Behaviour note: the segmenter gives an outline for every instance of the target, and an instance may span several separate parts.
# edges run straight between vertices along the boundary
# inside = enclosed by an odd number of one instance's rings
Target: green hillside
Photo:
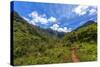
[[[87,23],[73,31],[73,32],[66,34],[63,40],[63,41],[65,44],[65,46],[69,46],[70,48],[74,48],[73,47],[78,49],[76,50],[77,52],[78,57],[79,55],[80,61],[92,61],[97,59],[97,23],[93,21],[87,21],[90,23]]]
[[[47,31],[49,30],[42,29],[39,27],[37,27],[33,25],[28,23],[24,20],[15,12],[12,13],[13,20],[12,18],[13,28],[13,58],[14,60],[13,65],[27,65],[31,64],[29,65],[36,64],[44,64],[59,63],[63,63],[72,62],[71,57],[71,55],[70,48],[74,48],[73,47],[77,48],[77,54],[79,57],[81,62],[82,61],[95,61],[96,59],[97,41],[96,43],[97,39],[97,25],[96,23],[92,23],[88,25],[81,27],[78,29],[72,32],[68,33],[67,32],[63,38],[60,38],[51,34],[51,33]]]

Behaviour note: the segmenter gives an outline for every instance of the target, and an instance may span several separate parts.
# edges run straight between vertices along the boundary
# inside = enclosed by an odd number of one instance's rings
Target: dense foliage
[[[55,34],[53,33],[55,32],[49,29],[49,30],[42,29],[33,25],[28,23],[24,20],[15,12],[13,12],[12,14],[13,20],[12,18],[13,22],[12,20],[13,26],[13,57],[14,61],[13,65],[19,65],[36,64],[46,64],[57,63],[61,63],[72,62],[70,55],[71,55],[70,48],[74,47],[79,49],[77,49],[77,53],[78,57],[79,55],[80,61],[92,61],[96,60],[96,51],[97,46],[96,48],[97,41],[96,43],[97,39],[97,25],[96,23],[92,23],[84,26],[76,30],[69,33],[67,33],[62,35],[62,33],[60,33],[61,35],[58,37],[54,35],[56,34],[58,33],[56,31]],[[61,37],[65,34],[65,36],[63,38]]]

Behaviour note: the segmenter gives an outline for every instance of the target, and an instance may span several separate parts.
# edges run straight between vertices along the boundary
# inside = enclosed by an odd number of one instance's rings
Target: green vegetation
[[[96,23],[92,21],[88,21],[92,24],[86,24],[81,27],[78,28],[74,31],[70,33],[69,33],[66,35],[65,36],[63,40],[63,41],[65,45],[71,47],[69,48],[73,48],[73,47],[78,49],[76,51],[78,56],[81,62],[82,61],[93,61],[97,60],[97,23]]]
[[[13,65],[21,65],[38,64],[44,64],[59,63],[63,63],[72,62],[71,57],[71,55],[70,48],[74,47],[77,48],[77,54],[79,57],[81,62],[82,61],[95,61],[97,57],[97,44],[96,46],[97,42],[97,24],[95,23],[88,24],[81,27],[77,29],[76,30],[69,33],[66,33],[64,37],[62,38],[57,37],[49,33],[48,30],[42,29],[33,25],[28,23],[24,20],[15,12],[13,13],[12,14],[13,20],[12,24],[13,22],[13,58],[14,60]]]

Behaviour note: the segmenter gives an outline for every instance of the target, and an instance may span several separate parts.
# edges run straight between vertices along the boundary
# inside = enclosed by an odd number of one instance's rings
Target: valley
[[[17,12],[12,12],[11,14],[12,18],[13,30],[12,29],[13,37],[13,48],[12,46],[13,52],[12,59],[14,60],[13,65],[24,65],[41,64],[51,64],[62,63],[77,62],[94,61],[98,60],[97,59],[97,23],[93,21],[89,20],[86,24],[84,24],[76,29],[70,32],[66,33],[62,32],[58,32],[50,29],[43,29],[39,27],[35,26],[31,24],[30,24],[22,18],[21,18]]]

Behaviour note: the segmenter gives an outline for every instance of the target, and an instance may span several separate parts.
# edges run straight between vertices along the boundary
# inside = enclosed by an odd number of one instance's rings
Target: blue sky
[[[73,30],[79,26],[80,26],[90,20],[97,21],[97,7],[95,6],[78,5],[64,4],[60,4],[48,3],[44,3],[30,2],[14,1],[13,4],[13,10],[17,12],[21,17],[27,21],[27,22],[40,27],[43,28],[50,28],[57,31],[62,32],[69,32]]]

